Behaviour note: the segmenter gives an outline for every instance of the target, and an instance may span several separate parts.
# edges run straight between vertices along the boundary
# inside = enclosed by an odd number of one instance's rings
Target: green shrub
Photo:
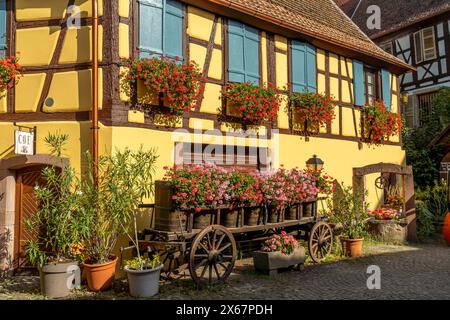
[[[424,202],[432,215],[435,222],[439,222],[443,220],[445,216],[448,211],[448,191],[447,186],[445,180],[439,181],[435,180],[433,186],[428,186],[421,188],[417,188],[416,193],[416,199]]]
[[[417,233],[418,237],[422,239],[432,236],[435,232],[435,228],[433,223],[434,217],[432,213],[429,209],[426,203],[420,200],[416,201],[416,211]]]

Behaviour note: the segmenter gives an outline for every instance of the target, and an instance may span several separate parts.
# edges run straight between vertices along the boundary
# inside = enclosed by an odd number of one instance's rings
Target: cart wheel
[[[163,249],[158,249],[151,252],[148,254],[151,256],[158,254],[163,267],[160,274],[162,279],[169,280],[176,280],[181,278],[185,276],[185,271],[187,268],[187,260],[185,254],[177,248],[167,247]],[[162,241],[161,237],[155,236],[151,240],[158,241]]]
[[[329,224],[322,221],[315,223],[311,230],[308,243],[309,253],[311,257],[314,262],[319,263],[323,261],[331,252],[333,244],[333,233],[331,228]]]
[[[168,280],[174,280],[179,279],[185,276],[185,271],[187,268],[187,263],[184,263],[185,259],[184,254],[180,251],[172,251],[170,249],[164,250],[157,251],[160,257],[160,261],[165,265],[161,271],[161,278]]]
[[[218,225],[211,225],[202,230],[196,237],[193,242],[190,252],[189,269],[192,278],[200,288],[206,284],[213,285],[225,282],[232,271],[235,262],[237,250],[235,240],[231,232],[227,230],[224,226]]]

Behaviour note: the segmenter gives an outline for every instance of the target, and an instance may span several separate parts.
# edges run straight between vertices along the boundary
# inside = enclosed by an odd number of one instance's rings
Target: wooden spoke
[[[223,251],[232,245],[231,243],[227,243],[226,245],[219,249],[218,248],[218,252],[222,252]]]
[[[236,243],[232,234],[225,227],[218,225],[211,225],[202,230],[196,237],[192,243],[190,250],[189,267],[191,276],[198,286],[213,285],[225,282],[228,277],[231,273],[234,266],[237,252]]]
[[[310,232],[310,237],[308,242],[309,252],[311,257],[314,262],[319,263],[321,262],[331,253],[333,240],[333,236],[331,227],[325,222],[321,221],[314,224]]]

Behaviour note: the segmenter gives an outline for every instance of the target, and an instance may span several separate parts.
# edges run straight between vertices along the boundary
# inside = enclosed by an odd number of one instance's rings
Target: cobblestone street
[[[304,271],[289,271],[271,277],[254,273],[251,259],[240,260],[236,265],[235,271],[230,277],[226,285],[201,291],[195,290],[191,280],[187,278],[169,283],[161,283],[161,294],[155,299],[316,299],[450,299],[450,247],[434,243],[406,246],[378,245],[366,248],[366,256],[356,260],[346,260],[318,265],[308,264]],[[40,299],[37,277],[15,277],[0,284],[0,299]],[[126,281],[117,281],[115,291],[98,294],[94,294],[81,290],[70,298],[75,299],[128,299]],[[381,269],[381,290],[369,290],[366,285],[368,276],[366,268],[371,265],[378,265]]]

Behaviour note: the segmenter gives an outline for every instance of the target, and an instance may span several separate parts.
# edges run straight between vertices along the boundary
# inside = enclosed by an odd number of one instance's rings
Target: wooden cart
[[[310,199],[296,206],[287,217],[281,212],[276,223],[268,223],[268,209],[264,207],[260,208],[260,213],[256,225],[246,225],[245,215],[251,210],[259,207],[250,207],[233,209],[237,214],[236,225],[232,227],[222,225],[224,220],[223,215],[230,210],[225,206],[207,210],[209,219],[203,228],[195,228],[194,219],[203,213],[197,213],[192,210],[182,211],[173,208],[172,200],[172,193],[169,186],[165,182],[157,181],[156,186],[153,228],[147,229],[142,233],[139,243],[140,251],[151,255],[158,253],[164,264],[162,276],[166,278],[175,278],[183,276],[188,268],[192,278],[199,286],[223,283],[228,277],[232,271],[239,252],[241,255],[249,251],[259,250],[261,243],[274,233],[283,230],[299,238],[307,241],[310,255],[313,261],[320,262],[331,252],[333,243],[332,229],[324,217],[317,215],[317,207],[318,199]]]

